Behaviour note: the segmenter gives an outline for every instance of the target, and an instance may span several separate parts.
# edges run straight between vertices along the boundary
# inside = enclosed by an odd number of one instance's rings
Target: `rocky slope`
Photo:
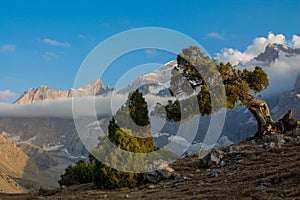
[[[77,89],[73,89],[73,88],[67,91],[57,90],[52,89],[46,86],[41,86],[38,88],[32,88],[26,91],[19,99],[15,101],[15,104],[29,104],[43,100],[48,99],[66,98],[73,97],[92,96],[96,95],[100,95],[110,90],[109,86],[105,89],[102,81],[98,79],[90,84],[86,85],[81,88]]]
[[[0,165],[0,192],[11,193],[20,193],[25,192],[25,189],[21,187],[20,186],[13,178],[20,178],[23,176],[25,167],[27,166],[27,163],[29,159],[27,155],[13,143],[8,141],[6,138],[0,135],[0,158],[1,156]]]
[[[47,156],[43,155],[42,156],[43,152],[38,152],[42,155],[37,156],[36,152],[34,157],[27,152],[31,152],[37,147],[26,147],[23,145],[20,146],[4,137],[3,135],[0,135],[0,192],[9,193],[22,193],[30,191],[32,188],[32,186],[37,187],[41,186],[45,187],[50,186],[54,187],[56,185],[56,181],[43,169],[46,169],[39,160],[44,160],[48,158]],[[50,158],[48,162],[52,162]]]
[[[39,174],[34,176],[27,177],[23,177],[21,182],[18,182],[22,185],[28,186],[27,188],[33,189],[39,187],[40,185],[46,188],[57,186],[59,177],[64,171],[66,167],[78,161],[78,160],[87,158],[88,153],[80,140],[75,127],[73,119],[36,118],[0,118],[0,135],[7,137],[11,143],[15,144],[20,151],[27,156],[30,161],[34,163],[34,165],[26,165],[26,170],[30,170]],[[0,154],[0,160],[5,158],[5,154]],[[10,169],[14,169],[13,165],[4,168]],[[91,126],[87,123],[87,129]],[[22,171],[20,168],[20,174]]]
[[[45,150],[57,150],[65,148],[65,150],[72,155],[77,155],[83,153],[84,149],[83,145],[78,142],[80,140],[75,127],[73,119],[66,119],[38,118],[0,118],[0,133],[4,133],[7,137],[16,142],[24,142],[29,143],[44,149]]]
[[[211,150],[208,154],[190,154],[183,158],[178,160],[171,164],[167,171],[156,172],[149,183],[134,189],[123,188],[114,190],[104,190],[96,189],[92,184],[78,185],[61,189],[49,191],[42,191],[38,194],[27,194],[19,196],[10,196],[10,199],[31,198],[35,198],[52,200],[61,199],[281,199],[285,198],[290,199],[298,199],[300,195],[300,159],[299,155],[300,147],[300,124],[298,121],[298,127],[283,134],[276,133],[262,138],[243,141],[232,145]],[[3,194],[1,197],[8,197]]]
[[[18,145],[19,149],[20,149],[29,156],[31,160],[34,160],[38,169],[48,174],[52,179],[52,181],[46,181],[44,183],[51,182],[50,186],[57,186],[57,181],[67,166],[74,163],[80,159],[86,158],[88,154],[77,133],[73,119],[33,118],[0,118],[0,133],[5,136]],[[2,158],[1,154],[0,158]]]

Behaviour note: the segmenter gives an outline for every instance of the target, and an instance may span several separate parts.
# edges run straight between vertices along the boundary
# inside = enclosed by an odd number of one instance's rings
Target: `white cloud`
[[[294,35],[293,35],[292,39],[292,43],[295,48],[300,48],[300,36]]]
[[[65,47],[69,47],[72,46],[68,43],[65,43],[54,40],[48,38],[44,38],[42,41],[43,43],[54,46]]]
[[[225,63],[229,62],[233,64],[234,65],[236,65],[240,63],[242,64],[248,62],[252,59],[257,56],[264,51],[267,45],[275,43],[280,44],[284,44],[288,45],[290,43],[286,41],[286,40],[284,35],[280,34],[276,35],[272,33],[268,33],[268,38],[261,37],[257,38],[254,39],[252,44],[248,46],[247,50],[244,52],[240,52],[239,50],[230,48],[225,48],[221,50],[221,53],[217,53],[216,55],[216,59],[220,61]],[[298,40],[296,38],[296,41],[300,41]]]
[[[269,67],[264,67],[264,69],[268,75],[270,84],[266,91],[262,92],[263,96],[267,96],[281,93],[285,91],[289,91],[293,88],[294,82],[296,78],[300,72],[300,55],[288,57],[282,55],[268,66]],[[283,34],[277,34],[269,33],[267,38],[262,37],[256,38],[253,40],[252,44],[248,46],[246,51],[242,52],[238,50],[230,48],[222,49],[220,53],[216,54],[216,59],[221,62],[230,62],[234,65],[241,64],[245,64],[250,61],[261,53],[264,52],[267,45],[275,43],[284,45],[295,48],[300,47],[300,37],[295,35],[294,34],[291,41],[287,40]],[[246,67],[250,68],[248,69],[253,69],[254,66],[251,65]],[[243,65],[238,67],[245,67]]]
[[[15,51],[16,47],[16,45],[10,44],[6,44],[1,46],[0,47],[0,52],[4,52],[2,53],[7,52],[11,52]]]
[[[216,58],[219,62],[223,62],[225,63],[229,62],[234,65],[236,65],[240,63],[244,63],[250,61],[253,57],[253,56],[246,53],[243,53],[238,50],[230,48],[225,48],[227,49],[222,49],[221,52],[216,54]]]
[[[99,115],[111,116],[120,106],[124,104],[128,96],[123,94],[114,94],[113,96],[109,95],[105,96],[92,96],[88,97],[74,98],[74,106],[72,103],[72,98],[64,98],[53,100],[46,100],[38,102],[31,104],[14,104],[0,103],[0,117],[54,117],[69,118],[73,118],[73,114],[72,107],[73,105],[76,112],[76,117],[93,116],[96,112],[98,116]],[[158,102],[166,102],[167,99],[151,95],[145,95],[147,102],[149,107]]]
[[[7,101],[17,96],[18,94],[15,93],[10,91],[11,90],[6,90],[4,91],[0,91],[0,101]]]
[[[269,67],[264,68],[269,78],[269,82],[270,84],[266,91],[262,93],[263,95],[264,96],[281,93],[286,91],[290,91],[294,87],[294,83],[297,77],[300,73],[300,55],[296,55],[298,56],[287,57],[283,57],[280,59],[275,60],[275,62],[271,63]]]
[[[208,33],[207,37],[208,35],[208,37],[220,40],[223,40],[224,38],[225,37],[221,34],[216,32],[211,32],[209,33]]]

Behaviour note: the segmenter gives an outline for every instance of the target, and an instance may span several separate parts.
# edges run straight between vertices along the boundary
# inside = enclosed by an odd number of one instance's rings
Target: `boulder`
[[[200,160],[200,167],[207,168],[213,165],[217,165],[220,164],[220,163],[224,156],[224,152],[218,149],[212,149],[208,154],[201,159]]]
[[[181,177],[181,175],[180,175],[174,171],[174,169],[168,166],[163,169],[161,169],[150,172],[143,173],[143,178],[144,182],[148,183],[152,183],[155,184],[163,180],[170,179],[177,179]]]

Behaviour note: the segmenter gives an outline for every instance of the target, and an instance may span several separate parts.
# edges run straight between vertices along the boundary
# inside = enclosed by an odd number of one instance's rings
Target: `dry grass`
[[[224,160],[225,166],[215,166],[209,169],[204,169],[199,167],[199,157],[193,156],[178,160],[171,165],[176,171],[186,178],[178,180],[166,180],[159,183],[150,188],[146,185],[139,188],[133,189],[124,188],[115,190],[99,190],[94,188],[92,184],[69,187],[62,190],[51,196],[43,197],[25,195],[21,198],[21,196],[6,196],[0,195],[0,199],[24,199],[31,197],[37,199],[47,199],[51,200],[70,199],[148,199],[280,199],[284,198],[293,199],[300,199],[300,141],[284,145],[280,148],[266,149],[257,148],[257,145],[247,142],[240,143],[241,152],[231,152],[226,154]],[[208,176],[212,171],[216,171],[219,176],[212,178]]]

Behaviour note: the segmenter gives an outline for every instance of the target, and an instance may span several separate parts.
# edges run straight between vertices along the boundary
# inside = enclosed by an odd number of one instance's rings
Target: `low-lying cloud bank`
[[[17,96],[18,94],[15,93],[9,90],[4,90],[6,91],[0,91],[0,101],[5,101],[3,102],[8,101],[13,98]]]
[[[111,95],[93,97],[93,96],[77,98],[71,99],[73,98],[50,100],[46,100],[31,104],[16,104],[0,103],[0,117],[46,117],[69,118],[73,118],[73,108],[76,112],[76,116],[81,117],[91,117],[96,115],[101,116],[105,115],[110,116],[127,101],[128,95],[126,94],[109,94]],[[150,107],[158,102],[164,103],[168,99],[164,98],[151,95],[146,95],[145,97],[147,101],[149,107]]]

